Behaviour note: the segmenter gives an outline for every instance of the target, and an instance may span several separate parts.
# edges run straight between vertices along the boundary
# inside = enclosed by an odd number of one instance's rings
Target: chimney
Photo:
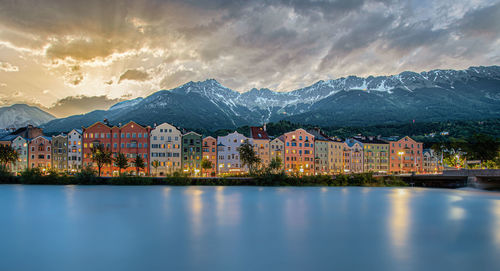
[[[266,131],[266,123],[264,123],[263,126],[263,130]]]

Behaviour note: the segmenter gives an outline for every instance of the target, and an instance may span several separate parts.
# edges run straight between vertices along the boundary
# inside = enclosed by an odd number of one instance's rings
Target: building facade
[[[217,140],[213,137],[209,136],[204,138],[203,137],[202,146],[202,153],[203,159],[205,159],[211,162],[212,167],[209,169],[203,169],[202,167],[202,172],[204,176],[216,176],[217,172]]]
[[[133,174],[144,175],[149,175],[149,166],[150,162],[149,151],[149,135],[152,128],[148,126],[144,126],[140,125],[135,122],[131,121],[124,125],[119,127],[120,133],[120,141],[119,152],[123,153],[128,158],[129,162],[129,167],[124,170]],[[138,155],[143,159],[144,167],[137,172],[137,168],[135,162]],[[113,156],[116,157],[117,153],[113,152]]]
[[[52,137],[52,168],[60,172],[64,172],[67,171],[68,163],[67,159],[68,157],[68,149],[67,136],[63,134],[61,134]]]
[[[432,149],[424,149],[423,152],[423,162],[422,173],[426,173],[429,174],[442,172],[442,167],[440,164],[440,159]]]
[[[290,174],[311,175],[315,174],[314,173],[314,164],[315,152],[314,154],[315,147],[314,140],[314,136],[303,129],[297,129],[297,130],[290,132],[284,134],[285,144],[285,161],[284,159],[285,171]]]
[[[202,136],[194,132],[188,132],[182,136],[182,168],[183,172],[193,176],[198,176],[201,171],[201,165],[202,153],[201,149],[202,141]]]
[[[281,136],[276,138],[270,141],[270,158],[273,159],[277,157],[279,157],[282,164],[282,169],[284,168],[285,154],[284,136],[283,135]]]
[[[328,145],[328,157],[329,161],[328,165],[330,174],[339,174],[344,172],[343,163],[344,147],[344,143],[342,140],[335,138],[331,138]]]
[[[67,138],[68,136],[68,171],[74,173],[80,171],[82,168],[82,130],[78,129],[74,129],[68,133]]]
[[[349,173],[362,173],[364,169],[364,152],[362,143],[356,140],[352,139],[347,139],[344,144],[345,144],[344,149],[344,172]]]
[[[11,165],[11,171],[17,173],[19,173],[25,170],[28,166],[28,143],[26,139],[20,136],[16,136],[12,141],[11,143],[11,147],[16,151],[18,155],[18,159],[17,162]]]
[[[44,136],[37,136],[31,140],[28,144],[28,156],[29,154],[28,162],[28,168],[39,168],[43,171],[46,171],[51,168],[51,161],[52,163],[51,154],[52,154],[51,147],[51,138]]]
[[[413,172],[418,173],[422,171],[423,157],[423,144],[418,142],[407,136],[406,136],[396,141],[389,141],[390,159],[390,172],[397,173],[411,173]]]
[[[270,141],[269,137],[265,128],[265,126],[261,127],[250,127],[250,138],[252,139],[253,145],[254,150],[256,154],[260,159],[261,160],[260,167],[266,167],[269,165],[270,161],[270,146],[269,148]]]
[[[353,138],[363,145],[363,171],[365,172],[384,173],[388,173],[389,169],[389,144],[385,141],[378,138],[372,137],[357,136]]]
[[[182,151],[181,147],[182,143],[182,133],[174,126],[167,123],[163,123],[151,130],[150,141],[150,150],[151,158],[150,169],[152,173],[157,176],[164,176],[181,170],[181,157]]]
[[[315,147],[314,151],[315,155],[314,163],[315,167],[315,174],[330,174],[329,163],[329,151],[330,139],[326,135],[322,133],[320,129],[312,129],[306,131],[314,136]]]
[[[217,151],[218,159],[218,170],[219,174],[225,174],[232,173],[236,174],[248,172],[248,166],[242,166],[238,150],[241,144],[248,142],[253,145],[252,140],[239,133],[235,131],[232,133],[225,136],[219,136],[217,139],[218,147]]]
[[[125,170],[133,174],[137,173],[134,162],[136,157],[139,156],[144,159],[145,168],[140,170],[140,175],[149,175],[149,133],[151,128],[147,126],[142,126],[132,121],[122,126],[111,126],[102,122],[98,122],[88,127],[83,129],[83,167],[90,166],[96,169],[96,165],[92,160],[92,149],[94,146],[101,145],[108,151],[112,152],[113,159],[117,157],[118,153],[123,153],[129,161],[128,166]],[[119,175],[119,168],[113,163],[103,166],[101,173],[102,176],[115,176]]]

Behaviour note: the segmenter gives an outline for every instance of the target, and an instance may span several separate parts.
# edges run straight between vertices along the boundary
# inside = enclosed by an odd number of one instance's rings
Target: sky
[[[307,86],[320,80],[333,79],[345,76],[391,75],[407,70],[418,72],[435,69],[465,69],[470,66],[500,65],[500,0],[418,0],[398,1],[336,0],[332,1],[278,0],[259,1],[241,0],[180,0],[172,1],[150,0],[94,0],[78,1],[56,0],[0,0],[0,106],[21,103],[35,104],[60,117],[108,107],[118,101],[148,95],[162,89],[170,89],[188,82],[214,78],[227,87],[242,92],[255,88],[267,88],[278,91],[288,91]]]

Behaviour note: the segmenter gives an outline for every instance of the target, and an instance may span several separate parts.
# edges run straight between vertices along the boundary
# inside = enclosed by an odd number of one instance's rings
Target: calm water
[[[500,193],[452,190],[404,188],[270,188],[248,187],[152,187],[84,186],[40,186],[0,185],[0,270],[354,270],[500,270]]]

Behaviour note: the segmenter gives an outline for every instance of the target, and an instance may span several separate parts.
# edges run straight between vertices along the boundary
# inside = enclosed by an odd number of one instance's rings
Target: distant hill
[[[181,127],[213,130],[222,129],[232,129],[240,126],[287,120],[297,123],[325,126],[359,126],[416,122],[459,120],[474,120],[500,117],[500,66],[472,67],[465,70],[436,70],[418,73],[412,72],[404,72],[397,75],[361,78],[354,76],[332,80],[320,81],[310,86],[288,92],[277,92],[267,89],[253,89],[247,92],[240,93],[225,87],[213,79],[200,82],[190,82],[170,90],[161,90],[149,96],[119,103],[105,111],[95,111],[82,115],[53,120],[44,125],[47,131],[68,131],[75,127],[86,126],[106,118],[112,123],[124,123],[133,120],[143,124],[153,125],[155,123],[169,122]]]
[[[36,107],[23,104],[15,104],[7,107],[0,107],[0,128],[17,128],[25,126],[29,124],[33,125],[38,126],[56,118],[54,116]]]

